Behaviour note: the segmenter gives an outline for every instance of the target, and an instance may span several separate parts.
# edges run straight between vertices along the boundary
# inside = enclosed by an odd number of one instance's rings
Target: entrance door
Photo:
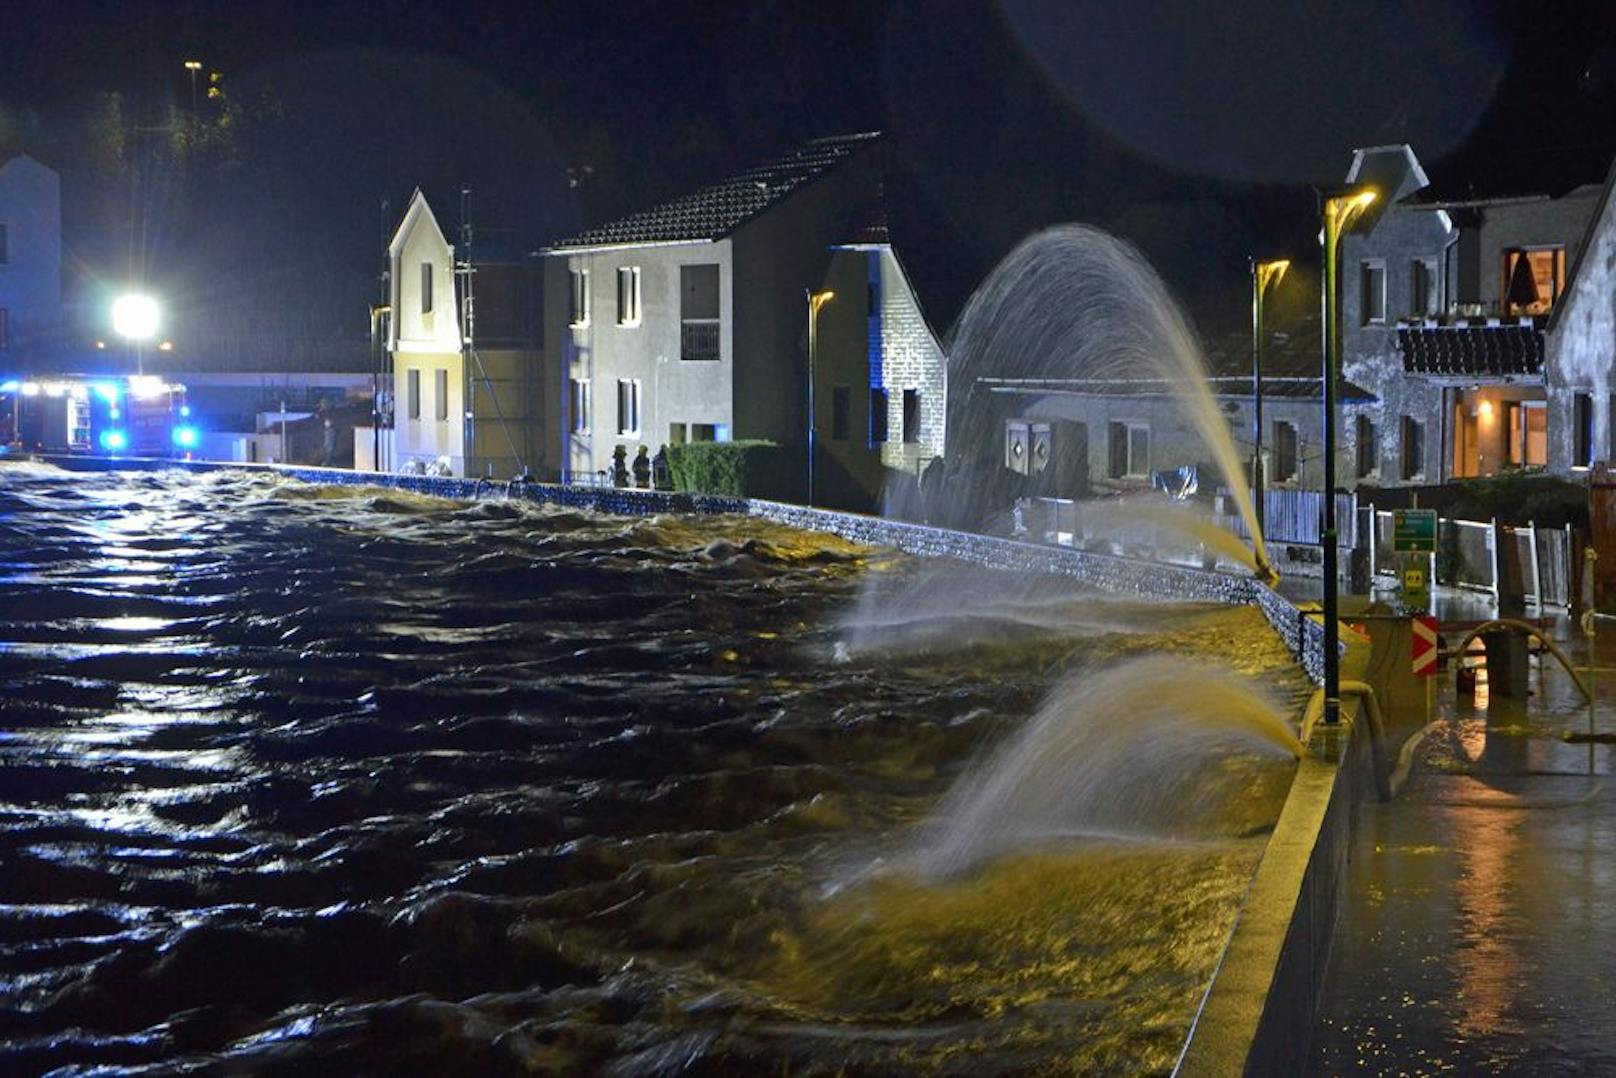
[[[1477,418],[1462,396],[1454,408],[1453,426],[1455,442],[1453,456],[1455,477],[1473,477],[1480,474],[1480,450]]]

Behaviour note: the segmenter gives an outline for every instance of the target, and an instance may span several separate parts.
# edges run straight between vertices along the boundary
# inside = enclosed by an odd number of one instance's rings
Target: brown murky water
[[[847,649],[845,620],[870,576],[902,588],[913,561],[743,519],[616,519],[499,502],[453,503],[364,488],[314,488],[246,474],[73,475],[30,466],[5,466],[0,487],[0,1072],[172,1073],[185,1068],[263,1073],[996,1074],[1165,1071],[1172,1065],[1264,838],[1074,838],[1008,855],[955,882],[924,884],[903,867],[918,830],[962,769],[1024,721],[1060,673],[1141,651],[1210,656],[1292,694],[1303,686],[1255,611],[1128,604],[1078,597],[1036,625],[892,637],[891,646]],[[1256,819],[1275,814],[1288,764],[1258,782]]]

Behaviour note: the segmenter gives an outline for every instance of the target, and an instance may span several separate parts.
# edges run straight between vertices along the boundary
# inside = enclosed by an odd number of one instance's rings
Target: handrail
[[[1556,643],[1538,627],[1520,619],[1494,619],[1482,623],[1470,631],[1456,647],[1447,651],[1447,657],[1464,655],[1467,647],[1481,633],[1492,630],[1509,629],[1521,632],[1540,641],[1549,652],[1553,654],[1573,680],[1586,701],[1592,701],[1591,690]]]
[[[1377,792],[1380,800],[1385,803],[1392,800],[1391,777],[1386,765],[1385,722],[1372,686],[1364,682],[1352,680],[1343,680],[1338,684],[1341,695],[1357,697],[1363,700],[1370,727],[1372,764]],[[1322,716],[1324,708],[1324,689],[1320,686],[1309,699],[1301,725],[1300,740],[1304,746],[1310,741],[1314,728]]]

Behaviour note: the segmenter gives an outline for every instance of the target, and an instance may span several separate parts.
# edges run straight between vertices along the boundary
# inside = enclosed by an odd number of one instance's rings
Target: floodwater
[[[1616,1074],[1616,950],[1611,947],[1616,871],[1616,668],[1594,665],[1595,704],[1593,718],[1571,679],[1546,655],[1531,677],[1532,698],[1514,701],[1490,692],[1484,668],[1475,695],[1457,696],[1451,672],[1440,677],[1437,717],[1419,744],[1407,785],[1391,804],[1366,804],[1351,855],[1345,905],[1333,944],[1331,967],[1309,1072],[1319,1074]],[[1561,636],[1579,669],[1589,665],[1586,644],[1561,621]],[[1612,644],[1604,637],[1596,652],[1607,657]]]
[[[1053,681],[1078,665],[1145,651],[1213,658],[1293,695],[1305,687],[1256,611],[1071,600],[1066,619],[960,634],[895,633],[890,646],[846,647],[847,614],[872,576],[901,590],[914,561],[737,517],[618,519],[505,502],[456,503],[369,488],[309,486],[249,473],[86,475],[16,464],[0,472],[0,1073],[89,1073],[657,1074],[1134,1073],[1170,1070],[1263,844],[1263,829],[1193,840],[1081,837],[1014,851],[955,881],[925,883],[902,867],[928,817],[965,766],[1028,719]],[[1253,787],[1252,819],[1273,819],[1288,778],[1288,761]]]

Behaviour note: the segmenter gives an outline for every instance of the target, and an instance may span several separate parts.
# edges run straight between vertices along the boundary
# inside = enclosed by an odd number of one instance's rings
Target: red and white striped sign
[[[1431,676],[1436,673],[1437,655],[1437,623],[1434,616],[1417,616],[1412,619],[1412,673],[1417,676]]]

